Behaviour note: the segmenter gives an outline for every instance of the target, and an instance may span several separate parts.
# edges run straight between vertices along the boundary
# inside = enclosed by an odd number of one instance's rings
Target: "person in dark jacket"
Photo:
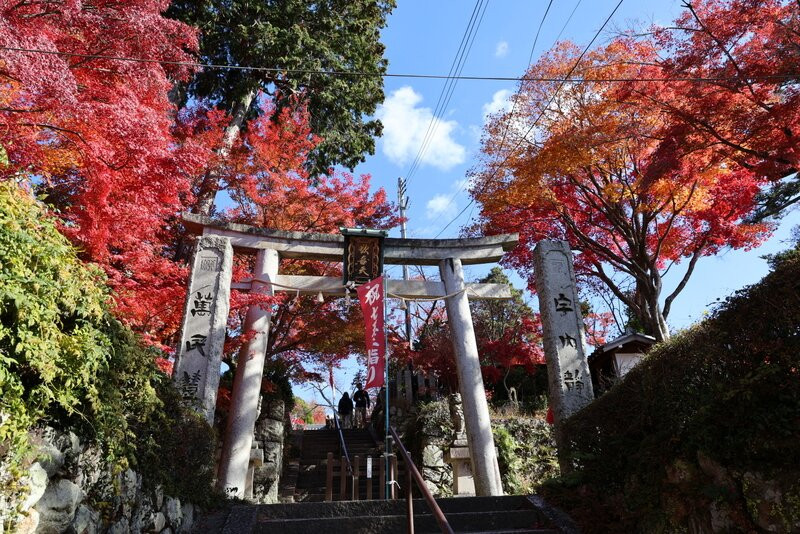
[[[356,383],[356,390],[353,396],[353,400],[355,405],[355,424],[356,428],[366,428],[367,414],[367,410],[370,406],[370,400],[369,395],[362,387],[361,383]]]
[[[338,404],[338,411],[341,418],[342,424],[342,428],[352,428],[352,417],[354,405],[347,392],[345,392],[340,400]]]

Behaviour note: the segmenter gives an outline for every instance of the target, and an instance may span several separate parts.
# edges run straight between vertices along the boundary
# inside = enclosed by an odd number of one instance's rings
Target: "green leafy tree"
[[[199,71],[190,83],[183,88],[182,99],[208,100],[229,111],[232,120],[225,133],[225,141],[229,148],[249,118],[258,112],[259,106],[253,105],[258,91],[262,91],[274,99],[273,117],[277,117],[287,107],[303,104],[309,113],[312,133],[323,139],[310,156],[308,165],[313,174],[327,173],[329,167],[338,163],[351,169],[368,153],[374,153],[374,138],[383,132],[379,121],[367,118],[384,98],[382,76],[388,68],[379,34],[395,4],[395,0],[285,0],[278,2],[255,2],[247,0],[178,0],[171,3],[167,15],[197,27],[201,34],[200,56],[203,62],[275,69],[263,71],[207,69]],[[197,212],[209,214],[220,178],[212,170],[198,186]],[[317,71],[354,71],[362,74],[350,76],[328,75]],[[315,71],[300,75],[293,71]]]
[[[512,329],[518,326],[523,318],[534,319],[533,310],[524,302],[522,290],[513,287],[508,277],[498,265],[492,268],[488,275],[477,282],[484,283],[491,283],[507,285],[511,287],[511,299],[477,300],[470,303],[473,315],[473,321],[476,326],[476,335],[487,340],[498,341],[508,329]]]
[[[79,261],[77,251],[58,230],[59,223],[30,193],[13,181],[0,182],[0,498],[6,503],[0,513],[0,520],[14,521],[20,501],[28,490],[19,485],[34,452],[29,439],[29,431],[42,424],[75,431],[84,441],[98,445],[110,470],[115,473],[129,466],[139,469],[152,484],[161,484],[170,494],[183,497],[190,494],[194,503],[210,496],[215,445],[212,431],[201,417],[185,409],[167,376],[157,369],[158,350],[144,346],[136,335],[110,313],[111,300],[102,271]]]

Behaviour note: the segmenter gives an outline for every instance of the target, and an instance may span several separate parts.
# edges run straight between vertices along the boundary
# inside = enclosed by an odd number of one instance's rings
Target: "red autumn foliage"
[[[159,309],[169,322],[181,311],[162,304],[182,300],[175,283],[185,278],[184,270],[161,255],[166,237],[165,221],[179,210],[190,184],[185,177],[204,164],[175,145],[171,131],[175,111],[166,96],[174,81],[188,77],[189,70],[183,66],[119,61],[62,54],[85,54],[149,58],[168,61],[191,61],[186,51],[198,47],[194,29],[160,15],[169,2],[161,0],[136,0],[128,2],[67,0],[60,2],[0,2],[0,47],[45,50],[51,54],[0,50],[0,142],[10,162],[0,170],[3,178],[25,179],[32,176],[64,220],[63,232],[80,248],[84,259],[100,264],[108,274],[122,310],[130,309],[143,332],[159,329],[136,309]]]
[[[658,53],[652,43],[619,38],[585,56],[571,76],[588,80],[582,84],[524,83],[515,98],[515,117],[500,113],[487,126],[483,144],[484,160],[474,173],[473,195],[482,207],[478,228],[487,232],[519,232],[521,243],[506,260],[528,278],[529,286],[535,290],[532,255],[535,244],[542,239],[566,239],[577,252],[576,269],[578,276],[595,288],[603,287],[628,307],[646,332],[660,339],[670,336],[666,321],[672,302],[686,285],[698,259],[727,247],[746,248],[758,245],[769,233],[768,225],[746,223],[765,178],[714,151],[686,151],[670,137],[662,138],[661,132],[671,121],[670,114],[633,94],[626,86],[601,81],[607,79],[651,77]],[[575,65],[580,51],[576,46],[564,42],[543,56],[527,73],[528,77],[557,79]],[[665,298],[662,294],[664,273],[685,259],[687,267],[684,276]]]
[[[382,188],[370,194],[370,177],[366,175],[356,177],[348,173],[331,171],[329,175],[312,180],[304,166],[307,156],[319,141],[311,135],[306,111],[300,106],[280,112],[278,121],[271,120],[272,112],[268,109],[248,125],[247,129],[234,143],[227,158],[217,163],[225,192],[233,200],[233,206],[221,212],[220,217],[228,221],[288,231],[338,233],[340,227],[390,228],[398,223],[398,219]],[[313,296],[296,297],[290,290],[271,297],[246,294],[234,291],[232,296],[229,332],[241,333],[247,308],[252,305],[264,305],[273,307],[273,319],[267,357],[269,362],[279,360],[287,375],[299,381],[317,378],[317,370],[335,365],[351,353],[363,350],[361,316],[355,308],[344,310],[338,300],[330,299],[320,304]],[[281,273],[341,277],[341,267],[324,262],[289,260],[281,261]],[[233,279],[240,280],[251,276],[249,257],[239,257],[236,263]],[[248,333],[230,335],[225,353],[232,356],[247,339]],[[259,105],[271,108],[270,101],[260,94]]]
[[[369,193],[369,178],[334,173],[316,183],[303,168],[308,155],[318,142],[310,133],[300,94],[296,106],[269,120],[270,112],[248,123],[227,156],[222,135],[231,118],[204,101],[178,111],[167,96],[176,81],[189,79],[189,69],[181,66],[90,57],[84,55],[144,58],[174,62],[191,61],[197,46],[195,29],[161,16],[168,4],[167,0],[27,2],[0,2],[0,46],[46,50],[54,54],[0,50],[0,142],[10,162],[0,170],[3,178],[31,180],[64,221],[62,229],[80,249],[84,259],[102,266],[108,276],[118,314],[152,343],[166,349],[175,343],[184,303],[187,271],[179,246],[183,238],[177,216],[195,204],[194,192],[210,169],[223,175],[223,188],[234,204],[220,214],[229,220],[287,230],[338,232],[338,226],[392,227],[396,219],[383,191]],[[277,307],[270,355],[284,354],[286,367],[297,376],[306,376],[305,361],[313,355],[328,354],[341,358],[357,338],[349,318],[333,303],[318,304],[305,297],[300,305],[288,306],[286,295],[270,298],[233,293],[231,332],[237,332],[245,309],[252,303]],[[287,272],[338,275],[324,264],[288,262],[282,268]],[[236,278],[248,277],[250,258],[237,259]],[[260,94],[258,105],[271,109],[271,100]],[[232,351],[246,339],[246,334],[228,343]]]
[[[664,124],[662,135],[672,138],[686,150],[705,149],[771,180],[776,180],[797,171],[800,166],[800,93],[797,88],[800,59],[800,7],[797,2],[784,0],[695,0],[684,2],[685,10],[672,26],[654,28],[653,42],[660,52],[660,58],[647,70],[674,81],[667,83],[634,83],[625,88],[646,101],[663,109],[671,119]],[[711,78],[714,82],[696,83],[687,78]]]
[[[518,324],[506,326],[498,338],[492,338],[480,322],[479,316],[472,316],[476,321],[476,334],[483,378],[490,389],[501,381],[508,371],[516,367],[524,368],[527,374],[532,375],[537,371],[537,366],[545,363],[540,341],[541,337],[541,326],[536,316],[520,317]],[[389,337],[392,344],[391,354],[401,366],[411,363],[414,368],[423,371],[435,373],[441,384],[453,391],[457,391],[458,387],[455,358],[453,351],[452,340],[444,308],[436,307],[424,330],[418,334],[420,341],[418,350],[409,350],[408,343],[395,335]]]

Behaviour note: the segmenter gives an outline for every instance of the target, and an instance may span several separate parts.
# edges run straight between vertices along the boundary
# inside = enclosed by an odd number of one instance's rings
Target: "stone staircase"
[[[406,512],[406,502],[401,499],[389,501],[312,502],[289,504],[238,506],[232,508],[220,530],[203,530],[207,532],[236,533],[333,534],[407,533]],[[578,532],[570,520],[544,504],[537,497],[515,496],[500,497],[468,497],[436,499],[454,531],[459,533],[508,534],[574,534]],[[414,522],[415,532],[421,534],[442,532],[423,499],[414,499]]]
[[[333,452],[336,459],[341,457],[338,432],[334,430],[304,430],[302,438],[302,450],[298,468],[298,472],[294,496],[294,502],[313,502],[324,501],[326,488],[327,456],[329,452]],[[377,456],[381,453],[379,446],[367,430],[348,429],[343,431],[344,440],[351,460],[358,455],[361,459],[361,468],[363,473],[366,455]],[[339,494],[338,465],[335,470],[334,485],[334,500],[338,500]],[[377,461],[375,468],[373,494],[377,497]],[[366,479],[362,475],[360,482],[361,495],[365,495]],[[351,495],[352,490],[351,481],[348,480],[347,495]]]
[[[338,433],[334,430],[308,430],[294,437],[301,451],[300,458],[292,463],[292,481],[282,487],[282,495],[288,502],[270,505],[236,505],[208,515],[200,520],[193,531],[198,533],[221,534],[279,533],[286,534],[339,534],[408,533],[406,503],[403,491],[399,491],[397,500],[378,500],[378,465],[373,466],[373,500],[339,500],[340,482],[338,475],[334,477],[334,502],[324,502],[327,470],[327,455],[330,451],[340,458]],[[569,518],[536,496],[506,496],[502,497],[464,497],[436,499],[455,533],[492,534],[577,534],[578,530]],[[378,456],[381,448],[367,430],[344,430],[344,439],[351,457]],[[414,527],[417,534],[442,532],[424,499],[414,499]],[[363,460],[360,481],[361,495],[366,495]],[[405,485],[404,466],[400,461],[400,483]],[[348,482],[346,495],[352,495],[351,478]]]

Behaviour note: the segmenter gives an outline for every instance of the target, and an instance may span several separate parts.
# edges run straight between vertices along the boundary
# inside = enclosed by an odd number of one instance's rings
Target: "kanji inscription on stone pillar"
[[[182,327],[180,344],[177,349],[173,378],[184,400],[194,405],[211,425],[213,421],[229,307],[233,251],[229,238],[220,236],[203,236],[198,238],[193,261]]]
[[[543,330],[543,344],[547,366],[551,406],[556,427],[556,437],[559,437],[561,422],[590,402],[594,397],[586,351],[584,326],[577,291],[571,251],[566,241],[544,240],[537,244],[534,253],[536,280]]]

